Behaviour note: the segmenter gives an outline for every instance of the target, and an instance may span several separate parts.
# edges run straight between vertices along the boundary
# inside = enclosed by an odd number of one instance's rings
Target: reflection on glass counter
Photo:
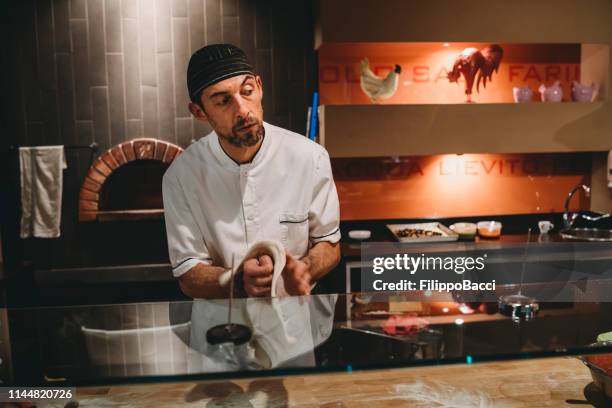
[[[232,323],[245,325],[252,331],[250,341],[240,344],[208,344],[206,334],[210,328],[228,321],[228,300],[195,300],[191,302],[170,302],[30,309],[15,309],[8,312],[12,349],[14,382],[18,384],[62,383],[72,384],[140,381],[144,376],[169,381],[179,375],[192,375],[196,378],[239,377],[278,373],[281,369],[283,374],[451,363],[468,363],[491,360],[586,353],[612,349],[605,346],[590,348],[600,334],[612,331],[612,304],[589,301],[542,303],[538,314],[529,321],[516,321],[500,313],[496,302],[462,302],[451,294],[445,299],[432,301],[422,294],[403,295],[396,293],[352,293],[340,295],[318,295],[269,299],[235,299],[232,308]],[[612,290],[612,281],[599,282],[602,290]]]

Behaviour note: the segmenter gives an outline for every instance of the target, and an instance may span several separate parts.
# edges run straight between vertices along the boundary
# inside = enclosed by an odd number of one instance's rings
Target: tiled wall
[[[305,132],[307,110],[314,84],[313,13],[311,1],[223,0],[6,0],[1,5],[3,47],[0,79],[4,91],[3,128],[0,146],[2,162],[10,167],[0,175],[3,187],[3,239],[14,240],[5,244],[13,253],[21,251],[21,244],[15,237],[18,216],[18,179],[16,154],[4,153],[8,145],[83,144],[98,142],[102,151],[118,143],[138,137],[154,137],[184,146],[209,132],[209,128],[194,121],[187,110],[186,67],[191,52],[208,43],[233,42],[243,48],[263,78],[265,120],[298,132]],[[163,226],[156,224],[148,227],[134,224],[101,227],[103,231],[94,231],[77,223],[78,190],[90,164],[88,151],[67,150],[68,169],[64,173],[64,197],[61,239],[48,241],[32,240],[24,243],[23,256],[56,266],[73,263],[88,264],[137,263],[166,258]],[[134,245],[140,235],[155,242],[142,250],[155,254],[155,259],[140,260],[122,249]],[[130,242],[117,242],[111,247],[104,247],[104,240],[115,238],[119,241],[131,234]]]
[[[12,38],[7,43],[11,69],[7,78],[11,105],[11,130],[7,135],[12,144],[88,143],[95,140],[103,149],[135,137],[154,137],[184,146],[208,132],[208,128],[193,121],[187,108],[186,68],[190,54],[207,43],[230,42],[242,47],[263,77],[266,120],[297,131],[304,131],[311,84],[313,54],[309,10],[306,1],[196,0],[13,0],[9,6],[10,21],[3,38]]]

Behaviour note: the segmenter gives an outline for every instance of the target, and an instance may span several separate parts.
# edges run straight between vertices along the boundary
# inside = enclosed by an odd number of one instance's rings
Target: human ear
[[[208,119],[205,113],[201,107],[197,104],[192,102],[190,102],[188,106],[189,110],[196,120],[206,123],[208,122]]]

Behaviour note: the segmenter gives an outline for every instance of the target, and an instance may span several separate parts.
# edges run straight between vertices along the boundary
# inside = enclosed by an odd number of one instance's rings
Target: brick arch
[[[133,161],[140,160],[158,160],[166,163],[170,163],[179,155],[183,152],[182,148],[176,145],[163,141],[151,138],[138,138],[122,143],[111,148],[94,160],[81,187],[79,195],[79,221],[94,221],[98,218],[99,206],[99,194],[107,178],[117,169]]]

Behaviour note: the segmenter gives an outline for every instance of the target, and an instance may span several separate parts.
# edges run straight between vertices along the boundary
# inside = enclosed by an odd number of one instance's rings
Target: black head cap
[[[223,80],[235,76],[247,74],[254,75],[254,68],[249,62],[243,50],[231,44],[213,44],[204,47],[195,52],[191,57],[188,65],[187,74],[187,85],[190,98],[195,103],[199,103],[201,92],[205,88]]]

